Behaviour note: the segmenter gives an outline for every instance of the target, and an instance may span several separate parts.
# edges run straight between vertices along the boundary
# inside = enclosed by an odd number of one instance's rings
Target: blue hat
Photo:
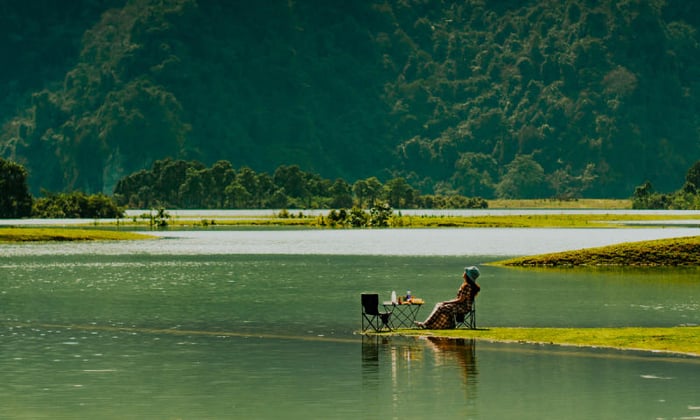
[[[480,272],[478,268],[475,266],[468,266],[470,267],[465,267],[465,272],[469,278],[473,281],[474,281],[480,276]]]

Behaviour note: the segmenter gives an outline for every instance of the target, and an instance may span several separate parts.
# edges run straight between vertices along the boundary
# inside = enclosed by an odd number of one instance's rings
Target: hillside
[[[698,106],[700,4],[694,1],[474,0],[464,2],[380,0],[333,2],[318,0],[247,2],[235,0],[80,0],[67,12],[62,2],[27,0],[23,6],[3,4],[6,43],[15,66],[0,73],[7,94],[0,104],[0,154],[28,167],[32,192],[71,190],[111,192],[117,180],[162,158],[197,159],[208,165],[222,159],[268,173],[281,164],[298,164],[303,170],[352,182],[358,178],[403,176],[424,193],[455,191],[470,196],[510,198],[567,197],[630,197],[636,186],[648,180],[662,192],[680,188],[686,170],[700,157]]]

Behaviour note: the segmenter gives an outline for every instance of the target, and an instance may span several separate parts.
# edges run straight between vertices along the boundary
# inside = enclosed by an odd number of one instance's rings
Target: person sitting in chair
[[[464,280],[457,293],[457,297],[453,300],[438,302],[431,313],[424,322],[415,321],[416,325],[421,328],[430,329],[449,329],[455,327],[454,317],[454,313],[466,313],[471,311],[473,301],[480,290],[480,286],[476,283],[476,279],[479,277],[480,273],[478,268],[474,266],[466,267],[462,277]]]

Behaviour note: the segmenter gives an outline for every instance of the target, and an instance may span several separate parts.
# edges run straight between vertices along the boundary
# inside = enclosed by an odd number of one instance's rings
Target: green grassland
[[[476,228],[480,227],[499,228],[589,228],[614,227],[626,227],[628,222],[659,222],[679,220],[700,220],[700,216],[675,215],[613,214],[542,214],[540,215],[502,215],[466,216],[399,216],[390,220],[390,225],[406,227],[465,227]]]
[[[530,267],[584,266],[700,266],[700,236],[687,237],[625,243],[615,245],[532,256],[521,257],[490,263],[496,265]]]
[[[570,200],[548,199],[493,199],[491,200],[486,200],[490,209],[604,209],[611,210],[632,209],[632,201],[628,199],[580,199]]]
[[[472,215],[466,216],[444,215],[431,215],[428,210],[425,215],[403,215],[399,209],[387,220],[389,228],[531,228],[597,228],[606,227],[615,228],[652,226],[674,221],[700,221],[700,215],[691,214],[679,215],[630,213],[626,214],[615,214],[613,210],[628,209],[632,206],[629,200],[598,199],[556,200],[538,199],[540,200],[489,200],[489,209],[536,209],[563,210],[567,209],[590,210],[611,210],[611,213],[599,212],[569,214],[489,215],[487,209],[482,213],[478,210]],[[205,218],[172,216],[165,219],[166,229],[256,227],[327,228],[348,228],[343,225],[330,225],[327,215],[312,215],[301,210],[296,210],[251,217],[250,215],[234,216],[224,214]],[[83,227],[88,228],[83,236],[75,232],[64,233],[75,228],[65,229],[59,226],[42,228],[39,234],[28,230],[9,230],[9,228],[0,228],[0,240],[8,241],[45,240],[83,240],[87,237],[96,234],[93,229],[103,227],[110,232],[115,227],[126,227],[140,229],[157,229],[157,223],[147,213],[141,216],[111,220],[89,221]],[[129,237],[117,232],[113,232],[105,235],[116,235],[122,238]],[[114,239],[109,236],[100,239]]]
[[[643,328],[634,327],[614,328],[491,328],[471,330],[460,329],[448,330],[417,330],[405,329],[397,330],[391,334],[415,336],[430,336],[454,338],[465,338],[501,342],[511,342],[541,344],[550,344],[566,346],[579,346],[675,353],[700,357],[700,326],[680,326],[678,327]]]
[[[621,228],[630,226],[634,223],[660,224],[675,221],[700,221],[700,215],[595,214],[548,214],[526,215],[484,215],[464,216],[427,215],[410,216],[397,213],[388,219],[388,228],[439,228],[443,227],[458,228],[598,228],[606,227]],[[212,217],[199,219],[172,217],[166,222],[169,228],[187,228],[234,227],[285,227],[320,228],[344,228],[345,226],[338,225],[331,227],[324,216],[309,216],[301,212],[292,217],[279,217],[273,214],[266,216],[248,217]],[[89,222],[84,226],[121,226],[151,228],[148,220],[133,218],[129,220]],[[637,229],[645,225],[636,224]]]
[[[628,222],[659,222],[679,220],[700,220],[700,216],[690,215],[599,214],[552,214],[530,215],[492,215],[456,216],[430,215],[412,216],[396,214],[387,221],[390,228],[438,228],[442,227],[475,228],[485,227],[492,228],[577,228],[626,227]],[[172,219],[169,223],[174,226],[185,226],[189,225],[200,226],[212,225],[229,226],[274,226],[325,227],[321,217],[308,217],[303,215],[292,218],[281,218],[273,216],[254,218],[239,218],[213,219],[198,221]]]
[[[154,236],[139,233],[118,231],[87,229],[59,228],[0,228],[0,242],[26,242],[49,241],[81,241],[104,240],[132,240],[155,239]]]
[[[570,200],[530,199],[528,200],[490,200],[482,216],[478,210],[474,215],[466,216],[444,215],[430,215],[428,209],[425,215],[403,215],[400,210],[395,210],[394,214],[388,221],[388,226],[394,228],[429,228],[452,227],[477,228],[482,227],[495,228],[552,228],[556,227],[575,228],[626,227],[630,223],[646,223],[688,220],[700,220],[700,215],[624,214],[614,214],[615,210],[631,209],[631,201],[619,199],[588,199]],[[321,228],[329,228],[327,217],[305,214],[303,210],[284,211],[285,218],[272,212],[268,215],[255,217],[245,216],[234,217],[220,216],[199,219],[171,217],[168,221],[169,225],[175,227],[248,226],[275,226]],[[488,215],[488,209],[587,210],[596,210],[597,213],[514,215]],[[130,221],[121,220],[121,224],[148,225],[148,221],[144,219],[134,218]],[[597,210],[610,210],[612,213],[601,213]],[[334,228],[342,228],[345,226],[337,225]]]

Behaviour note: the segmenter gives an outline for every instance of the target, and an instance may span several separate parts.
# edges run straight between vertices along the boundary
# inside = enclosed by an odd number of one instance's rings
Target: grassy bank
[[[649,226],[662,225],[666,222],[681,221],[692,221],[696,224],[700,224],[700,215],[659,215],[637,214],[554,214],[516,215],[488,215],[458,216],[418,215],[412,216],[402,215],[398,212],[388,220],[390,228],[560,228],[624,228],[630,226],[643,229],[644,224],[632,224],[642,222]],[[167,222],[169,228],[178,228],[257,227],[288,227],[322,229],[331,228],[343,228],[343,226],[329,227],[327,217],[306,215],[302,211],[296,213],[294,217],[279,217],[271,213],[266,216],[210,217],[198,219],[190,216],[186,218],[172,217]],[[86,222],[85,226],[96,227],[103,226],[112,227],[117,226],[148,229],[152,228],[148,221],[138,218],[115,221]]]
[[[522,257],[491,263],[495,265],[529,267],[584,266],[700,266],[700,236],[687,237],[625,243],[609,246]]]
[[[700,214],[643,214],[632,212],[625,214],[615,214],[614,210],[629,209],[631,205],[629,200],[611,200],[585,199],[569,201],[549,200],[489,200],[489,209],[477,210],[467,216],[430,214],[431,210],[425,210],[425,214],[407,215],[396,209],[388,221],[389,228],[585,228],[614,228],[654,226],[683,222],[694,225],[700,225]],[[351,227],[340,225],[331,226],[327,212],[322,213],[300,210],[281,211],[277,212],[271,210],[262,215],[256,211],[254,215],[238,212],[229,214],[203,211],[201,217],[196,215],[196,211],[184,216],[175,214],[163,221],[168,225],[164,229],[198,229],[252,227],[280,227],[322,229],[342,229]],[[86,221],[84,225],[72,225],[70,226],[121,228],[154,229],[157,224],[151,213],[145,211],[140,215],[111,220],[96,220]],[[554,210],[551,214],[488,214],[495,209],[517,209]],[[583,210],[574,214],[557,214],[557,210],[574,209]],[[71,240],[58,235],[55,240]],[[40,240],[52,240],[50,236]],[[597,211],[587,213],[586,209]]]
[[[47,228],[0,228],[0,242],[25,242],[48,241],[84,241],[107,240],[132,240],[155,239],[154,236],[131,232],[85,229]]]
[[[609,210],[628,209],[632,209],[632,201],[628,199],[587,199],[567,200],[545,199],[496,199],[487,201],[489,208],[494,209],[605,209]]]
[[[594,347],[676,353],[700,357],[700,327],[641,328],[634,327],[618,328],[492,328],[473,330],[465,330],[461,329],[453,330],[398,330],[391,334],[418,336],[434,336],[454,338],[466,338],[502,342],[515,342],[541,344],[550,344],[566,346]]]
[[[619,228],[628,226],[627,222],[657,222],[661,224],[665,221],[692,220],[700,220],[700,216],[686,215],[601,214],[539,214],[537,215],[508,215],[442,216],[407,216],[395,217],[390,220],[391,225],[397,227],[454,227],[477,228],[481,227],[496,228],[592,228],[610,227]],[[644,225],[633,225],[638,228]]]
[[[587,199],[571,200],[532,199],[528,200],[488,200],[489,209],[475,210],[470,216],[444,215],[430,215],[431,210],[426,210],[424,215],[405,215],[397,208],[388,222],[390,228],[438,228],[442,227],[475,228],[578,228],[625,227],[637,222],[636,227],[677,221],[689,221],[694,224],[700,224],[700,215],[689,214],[685,215],[643,214],[631,212],[627,214],[613,214],[615,210],[631,209],[631,201],[616,199]],[[258,211],[256,215],[246,214],[244,210],[238,214],[217,214],[208,210],[203,212],[201,217],[196,216],[196,210],[185,216],[173,215],[164,220],[170,228],[254,227],[334,228],[345,228],[350,226],[331,226],[327,216],[329,211],[325,211],[319,216],[317,211],[293,210],[270,211],[263,215]],[[154,225],[152,211],[144,210],[142,214],[121,219],[93,221],[85,222],[92,227],[99,226],[122,226],[151,229]],[[506,215],[490,215],[489,211],[498,209],[555,210],[554,214]],[[556,210],[572,210],[583,210],[575,214],[556,214]],[[597,210],[587,215],[584,210]],[[603,211],[610,210],[610,214]]]
[[[420,215],[408,216],[397,212],[388,220],[389,228],[433,228],[448,227],[471,228],[558,228],[599,228],[603,227],[622,228],[628,226],[628,222],[644,222],[650,224],[684,220],[700,221],[700,215],[659,215],[637,214],[552,214],[520,215],[498,215],[478,214],[467,216]],[[310,216],[301,211],[294,213],[294,217],[278,217],[272,213],[268,216],[214,217],[198,219],[173,217],[167,221],[170,227],[190,227],[205,228],[218,226],[227,227],[235,227],[239,226],[331,228],[326,216]],[[120,225],[149,227],[148,223],[142,220],[136,219],[130,221],[121,221]],[[637,228],[645,226],[637,224]],[[333,228],[343,228],[338,225]]]

